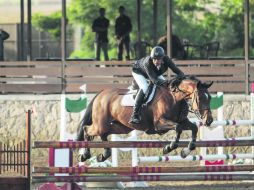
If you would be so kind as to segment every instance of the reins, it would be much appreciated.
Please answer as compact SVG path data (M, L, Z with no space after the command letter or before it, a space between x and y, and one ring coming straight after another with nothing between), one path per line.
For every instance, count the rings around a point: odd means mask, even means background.
M205 117L200 114L201 109L202 110L207 110L210 108L200 109L199 109L198 92L199 92L197 88L192 92L189 92L181 90L178 85L173 89L171 85L170 86L170 90L173 94L175 93L179 93L179 92L183 95L183 99L185 100L188 105L189 108L188 111L195 114L197 117L197 118L202 120ZM196 101L197 109L195 109L193 108ZM188 98L192 95L193 93L193 98ZM187 101L190 99L191 99L191 102Z

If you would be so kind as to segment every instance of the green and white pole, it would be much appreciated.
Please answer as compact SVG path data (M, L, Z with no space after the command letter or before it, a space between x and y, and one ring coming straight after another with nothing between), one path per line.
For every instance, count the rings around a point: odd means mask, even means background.
M71 134L67 133L66 128L67 119L68 114L73 113L80 113L84 112L87 105L86 89L86 85L84 85L79 88L82 90L82 94L80 95L79 99L71 99L67 98L65 93L62 93L61 96L60 111L61 109L60 124L60 141L63 141L74 140L76 134ZM72 154L72 150L68 148L60 149L53 149L53 147L51 151L50 149L49 158L50 166L61 167L68 167L72 166L72 160L73 156ZM67 175L65 174L56 174L59 175Z
M66 120L68 112L71 113L80 113L81 115L82 116L84 112L87 105L86 89L86 85L85 84L80 87L80 88L82 91L82 93L79 99L71 99L67 98L65 94L61 94L61 112L60 131L60 141L72 140L74 139L70 139L70 135L66 132Z

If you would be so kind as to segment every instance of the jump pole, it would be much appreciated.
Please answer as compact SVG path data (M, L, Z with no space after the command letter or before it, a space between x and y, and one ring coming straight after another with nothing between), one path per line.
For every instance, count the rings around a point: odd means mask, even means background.
M189 175L191 174L185 175L177 175L173 174L175 175L115 175L105 176L106 175L99 176L34 176L32 180L36 183L51 182L67 182L71 183L78 182L116 182L120 181L124 182L137 181L223 181L228 180L226 181L232 180L236 181L249 180L254 180L254 175L252 174L199 174Z
M56 141L35 141L33 147L34 148L161 148L171 143L171 141L124 141L126 142L120 141L115 141L99 142L93 141L95 142L81 141L60 141L62 142ZM196 147L213 147L224 146L222 147L229 146L254 146L254 140L240 140L230 139L230 140L198 141L196 143ZM189 143L190 142L184 141L180 141L179 143L179 147L187 147Z
M139 161L140 163L147 162L174 162L179 161L183 162L190 161L201 161L205 160L214 161L219 159L223 160L236 159L243 159L248 158L252 159L254 158L254 154L222 154L220 155L204 155L206 156L200 155L190 155L185 158L181 158L181 156L155 156L143 157L139 157Z
M203 172L224 172L245 171L254 171L254 165L235 165L230 166L226 165L220 165L216 166L198 166L192 167L194 166L188 167L113 167L109 168L95 167L88 167L84 166L78 167L34 167L33 169L33 173L60 173L81 174L97 174L101 173L112 174L134 174L147 173L145 174L152 173L182 173Z

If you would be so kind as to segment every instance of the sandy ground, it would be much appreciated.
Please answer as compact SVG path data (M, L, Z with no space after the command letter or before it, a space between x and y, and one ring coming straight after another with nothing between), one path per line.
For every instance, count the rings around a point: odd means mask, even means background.
M148 182L146 183L150 186L148 187L133 187L133 182L129 183L125 183L123 184L127 187L124 189L131 190L185 190L254 190L254 181L183 181L171 182L167 181L163 182L164 181L159 181L157 182ZM166 166L170 165L179 166L194 166L199 164L199 162L188 162L180 163L182 162L178 162L176 163L151 163L143 165L144 166ZM89 187L85 187L82 189L91 190L105 190L109 189L113 190L120 189L114 184L116 186L112 187L102 188L93 187L87 188ZM46 164L44 159L38 159L35 165L39 166L40 165L42 166ZM121 166L129 166L131 165L130 160L126 160L121 162ZM36 188L42 184L32 184L33 190L38 189ZM110 185L110 182L103 182L103 185ZM8 173L10 174L6 176L13 176L13 173Z
M254 182L233 182L235 181L230 182L224 181L226 182L187 182L181 181L183 182L158 182L160 183L154 182L148 183L150 187L127 187L123 189L130 190L254 190ZM89 190L106 190L110 189L112 190L116 190L121 189L116 187L98 188L93 187L87 188L89 187L85 187L82 189Z

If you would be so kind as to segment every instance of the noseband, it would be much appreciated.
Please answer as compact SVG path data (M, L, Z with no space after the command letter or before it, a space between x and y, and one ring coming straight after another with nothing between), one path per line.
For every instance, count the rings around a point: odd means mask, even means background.
M198 119L204 119L205 115L201 115L200 112L200 111L209 110L210 108L206 106L207 107L202 107L202 109L199 109L199 106L200 104L198 100L198 96L199 90L197 88L192 92L184 91L179 88L179 85L178 87L177 85L175 89L171 89L172 92L176 92L176 90L177 88L177 91L182 93L183 94L183 98L189 106L188 105L189 109L188 111L195 114L196 115ZM194 105L196 102L196 107L198 108L194 109ZM191 99L191 102L190 102L187 100Z
M207 106L202 106L201 110L199 107L200 107L200 102L198 100L198 96L199 90L197 88L190 94L193 94L193 98L192 98L190 103L189 104L189 108L190 108L189 110L190 112L195 114L198 118L202 120L203 118L204 120L205 115L201 115L200 112L202 111L209 110L211 109ZM196 103L197 107L196 105L197 109L192 108L194 107L194 103Z

